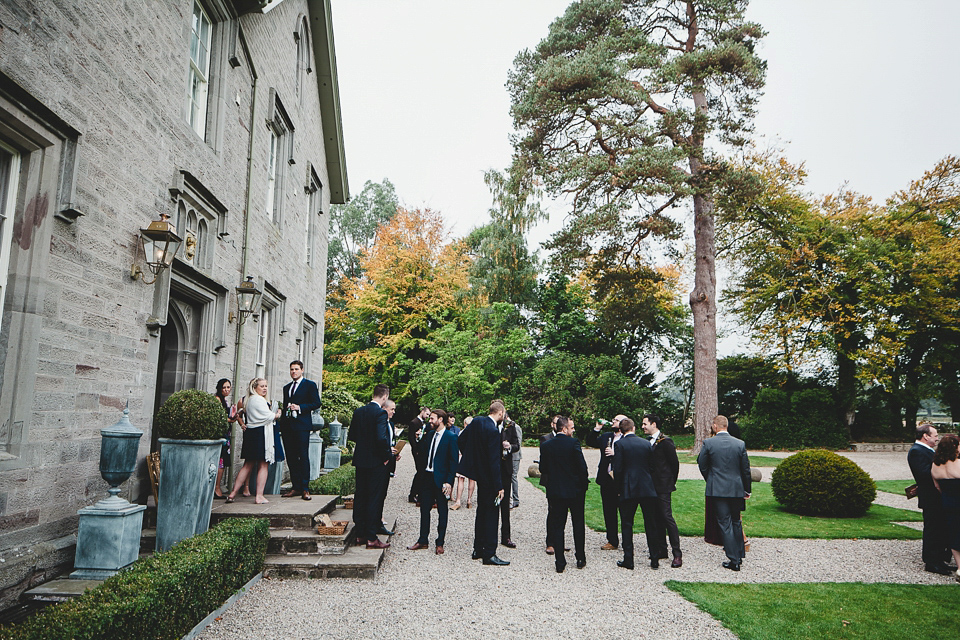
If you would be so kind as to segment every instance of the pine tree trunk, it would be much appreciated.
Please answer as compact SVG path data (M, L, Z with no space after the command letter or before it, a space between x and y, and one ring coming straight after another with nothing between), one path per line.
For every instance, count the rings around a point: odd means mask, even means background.
M707 196L699 194L694 196L695 277L694 288L690 295L690 303L693 315L694 333L694 380L695 396L694 411L695 439L694 454L698 453L705 438L710 437L712 420L718 413L716 341L716 279L715 262L716 250L713 200Z

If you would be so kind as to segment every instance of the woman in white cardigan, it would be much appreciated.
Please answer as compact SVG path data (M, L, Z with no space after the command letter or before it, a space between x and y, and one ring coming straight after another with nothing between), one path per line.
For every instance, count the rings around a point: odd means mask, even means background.
M227 504L234 502L237 492L245 483L255 464L259 465L255 500L257 504L268 503L263 494L267 476L268 465L274 461L274 445L273 424L281 416L279 408L274 412L266 398L268 389L267 381L261 377L251 380L244 404L245 420L243 424L243 438L240 456L245 461L237 475L233 489L226 499Z

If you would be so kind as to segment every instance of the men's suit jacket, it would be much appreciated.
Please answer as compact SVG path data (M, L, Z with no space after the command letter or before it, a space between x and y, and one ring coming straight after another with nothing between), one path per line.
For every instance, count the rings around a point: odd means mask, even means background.
M750 493L752 488L749 461L744 442L725 432L719 432L714 436L705 440L698 458L698 464L701 474L706 480L705 495L710 497L743 498L745 492Z
M445 429L441 435L434 455L433 468L433 478L437 488L442 488L443 484L453 484L457 470L459 456L458 439L449 429ZM426 469L429 461L429 452L436 431L431 431L416 445L419 450L418 455L423 461L423 468Z
M541 482L546 486L547 499L571 500L581 498L585 493L589 484L588 471L579 441L562 433L558 433L555 437L542 444L540 450L540 460Z
M519 452L520 448L520 441L516 429L505 425L503 429L500 433L500 469L502 477L508 479L512 478L513 470L513 454ZM509 453L504 457L503 452L503 442L508 442L510 446Z
M371 402L355 410L352 419L348 437L355 442L353 465L357 468L374 468L384 465L393 455L390 445L387 412L376 402Z
M658 494L666 494L676 491L676 483L679 472L679 462L675 445L672 439L660 432L656 442L651 442L653 449L653 459L652 476Z
M515 430L516 434L517 442L522 444L523 438L521 429L518 424L514 423L513 429ZM522 459L522 453L519 447L512 455L513 461L518 461Z
M596 476L596 484L603 486L611 486L617 484L607 471L612 468L613 460L613 456L607 456L605 451L612 441L615 435L614 431L604 432L598 432L593 428L587 433L586 442L588 446L594 447L600 449L600 460Z
M934 455L933 451L923 445L914 443L908 452L907 460L917 486L918 507L922 509L939 504L941 499L940 494L933 481L931 473Z
M320 407L321 401L317 384L313 381L301 378L296 390L291 398L290 394L293 384L293 380L283 387L283 401L285 405L291 403L300 405L299 415L295 418L284 415L281 420L281 428L302 431L309 431L313 430L312 412Z
M499 491L503 488L500 465L502 445L501 435L493 419L488 416L477 416L461 435L462 443L460 447L466 450L465 457L469 458L469 468L465 470L473 474L471 475L461 470L462 474L495 491Z
M651 473L653 451L650 442L643 438L638 437L635 433L629 433L620 438L614 445L614 477L618 484L621 502L639 500L645 498L653 498L657 496Z

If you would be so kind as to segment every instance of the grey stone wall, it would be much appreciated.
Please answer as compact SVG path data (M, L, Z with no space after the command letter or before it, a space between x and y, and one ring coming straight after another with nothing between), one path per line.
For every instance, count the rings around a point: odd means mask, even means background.
M233 290L247 273L267 282L285 298L285 333L276 335L271 395L287 382L286 363L297 356L300 312L323 324L329 191L324 191L314 266L305 266L303 233L309 198L304 189L308 164L313 166L324 185L327 180L316 75L311 73L301 99L296 93L297 19L308 12L306 0L287 0L268 14L248 14L237 19L242 40L225 37L216 55L211 99L220 101L217 131L205 142L190 128L185 116L192 0L73 2L66 0L6 0L0 7L0 70L12 84L77 132L74 207L85 214L73 223L56 218L58 168L45 167L34 184L21 186L38 197L18 202L16 217L22 231L14 257L33 264L29 272L14 273L5 304L3 343L20 354L18 362L5 361L0 398L0 417L16 446L0 457L0 558L24 558L26 548L48 542L63 557L63 544L76 530L77 510L102 498L107 487L98 475L100 429L115 422L128 401L133 423L147 432L141 443L141 459L149 452L160 342L146 324L157 310L156 287L129 278L139 231L162 212L174 213L170 189L177 171L190 172L227 210L226 237L212 236L215 259L200 275L226 290L228 310L237 311ZM296 128L293 165L288 166L282 227L276 225L264 214L269 137L266 126L269 89L275 89ZM238 323L227 322L223 347L205 354L199 378L210 392L220 377L233 379L238 392L254 374L256 323L243 325L240 367L234 372ZM135 502L150 490L142 474L125 485L125 496ZM317 378L322 360L322 332L310 360ZM34 222L33 243L23 244L22 232ZM0 598L14 592L4 577L0 576ZM244 237L249 239L247 270L242 271ZM25 320L5 322L12 307ZM222 56L234 52L240 65L234 67ZM0 101L0 118L18 118L7 110ZM28 219L30 201L41 213ZM20 336L10 326L30 328ZM251 119L256 71L256 106ZM248 184L248 154L253 160Z

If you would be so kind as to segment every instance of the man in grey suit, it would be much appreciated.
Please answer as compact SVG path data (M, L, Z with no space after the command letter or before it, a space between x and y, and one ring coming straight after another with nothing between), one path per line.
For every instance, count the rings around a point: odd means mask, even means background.
M623 418L620 423L620 429L623 435L617 442L606 450L613 458L613 475L619 489L619 508L623 556L623 560L617 562L618 567L634 570L633 524L638 505L642 512L651 568L659 569L658 540L663 541L664 532L658 528L656 512L657 506L657 495L651 472L653 461L653 448L650 442L637 436L635 424L630 418Z
M705 441L698 457L698 465L706 483L705 495L711 498L716 510L718 525L722 536L725 553L729 561L722 563L722 567L739 572L745 553L745 548L741 521L739 513L745 509L745 499L750 497L751 487L750 465L744 442L727 433L728 421L725 416L719 415L714 418L712 428L715 436Z

